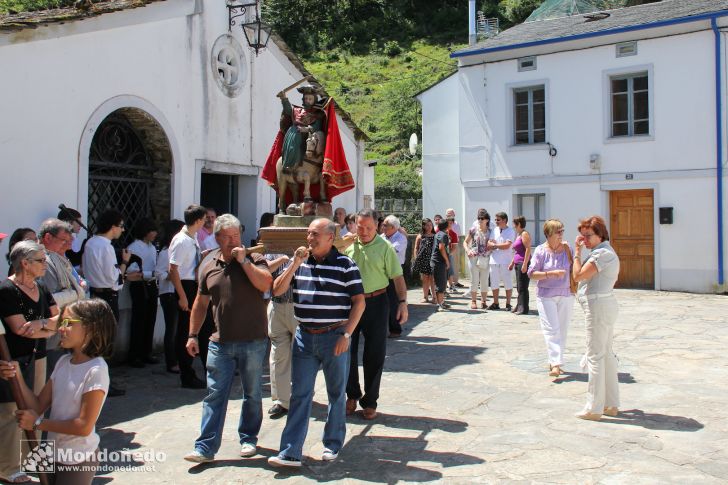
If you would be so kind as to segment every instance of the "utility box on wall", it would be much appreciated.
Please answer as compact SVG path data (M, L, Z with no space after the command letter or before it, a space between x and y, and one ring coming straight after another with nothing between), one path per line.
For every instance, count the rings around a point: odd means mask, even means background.
M660 224L673 224L673 207L659 207L659 220Z

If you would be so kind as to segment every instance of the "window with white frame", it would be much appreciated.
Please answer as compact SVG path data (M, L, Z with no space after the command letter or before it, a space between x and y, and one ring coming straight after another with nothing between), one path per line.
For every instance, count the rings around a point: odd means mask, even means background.
M537 246L544 242L544 238L542 230L542 226L546 219L545 194L517 194L517 206L518 214L526 218L526 229L531 236L532 242L532 246Z
M650 135L648 75L647 71L630 74L610 77L611 95L611 137Z
M545 89L544 85L535 86L513 89L514 109L514 145L518 145L544 143L546 137L545 106Z

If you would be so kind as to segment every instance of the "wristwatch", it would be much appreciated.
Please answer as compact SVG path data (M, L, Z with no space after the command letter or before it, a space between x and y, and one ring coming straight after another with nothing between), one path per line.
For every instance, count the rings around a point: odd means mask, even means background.
M351 335L350 333L346 332L345 331L343 335L346 339L350 339Z
M36 430L43 420L44 419L42 415L37 418L33 425L33 431L37 431Z
M188 338L192 338L196 339L198 338L198 334L190 334L189 333Z

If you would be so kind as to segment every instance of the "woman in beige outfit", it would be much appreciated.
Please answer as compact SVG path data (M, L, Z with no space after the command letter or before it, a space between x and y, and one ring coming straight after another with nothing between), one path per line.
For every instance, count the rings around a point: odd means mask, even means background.
M588 381L587 402L585 408L575 416L581 419L598 421L603 414L614 416L618 415L619 398L617 367L617 360L612 348L614 327L618 312L617 302L613 294L613 289L619 274L620 263L618 257L609 243L609 236L604 219L598 216L593 216L581 221L578 230L580 234L576 239L573 269L573 277L579 284L577 295L580 304L585 314L587 341L586 361L588 370ZM584 246L592 252L583 264L581 258L581 250Z

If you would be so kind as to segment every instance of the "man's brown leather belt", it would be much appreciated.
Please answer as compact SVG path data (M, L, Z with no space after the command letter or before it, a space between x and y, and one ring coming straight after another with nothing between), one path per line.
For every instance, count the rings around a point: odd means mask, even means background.
M305 332L311 334L323 334L340 327L346 324L346 321L342 321L331 325L320 328L312 328L301 325L298 326Z
M386 292L387 288L386 287L381 289L380 289L370 293L366 293L364 294L365 298L369 298L373 297L378 296Z

